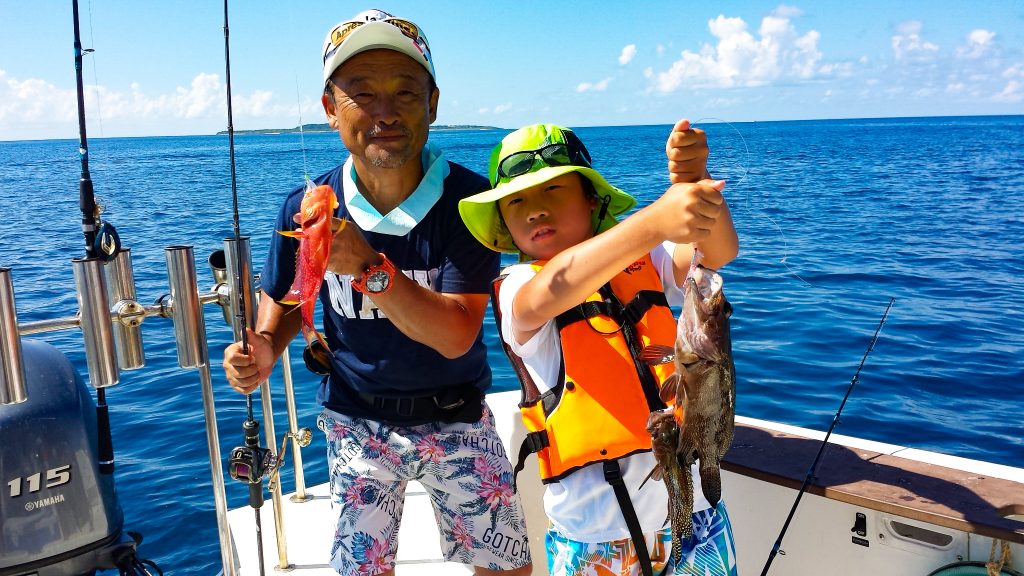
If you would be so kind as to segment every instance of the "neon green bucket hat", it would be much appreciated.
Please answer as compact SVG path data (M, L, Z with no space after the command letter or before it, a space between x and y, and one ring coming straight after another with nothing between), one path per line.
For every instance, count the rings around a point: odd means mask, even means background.
M590 180L596 191L600 206L606 206L604 218L599 218L595 212L594 221L598 233L605 231L616 223L615 218L630 210L637 202L633 197L608 183L601 174L592 168L590 154L577 136L570 129L550 124L536 124L521 128L509 134L491 151L488 174L493 189L462 199L459 204L459 212L466 226L476 239L492 250L513 253L519 252L500 216L497 201L506 196L541 184L570 172L578 172Z

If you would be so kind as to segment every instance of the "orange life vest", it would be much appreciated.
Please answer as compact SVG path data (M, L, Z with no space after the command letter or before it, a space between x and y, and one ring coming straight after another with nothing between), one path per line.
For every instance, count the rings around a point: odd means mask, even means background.
M542 394L527 372L522 361L502 339L503 346L519 377L522 389L520 408L528 434L519 453L518 473L530 453L538 453L541 480L546 483L555 482L587 464L612 461L633 454L651 450L651 438L645 427L649 412L666 407L659 395L660 386L675 371L672 363L650 366L639 359L640 351L650 344L673 346L676 334L676 324L663 292L662 283L648 254L616 276L582 303L556 317L562 353L559 383ZM493 308L500 331L501 322L498 298L502 277L493 282ZM538 271L545 262L530 264Z

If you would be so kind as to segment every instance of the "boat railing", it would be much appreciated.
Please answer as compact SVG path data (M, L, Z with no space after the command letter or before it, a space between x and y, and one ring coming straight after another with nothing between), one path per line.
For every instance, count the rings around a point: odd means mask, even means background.
M121 370L138 370L146 364L140 326L147 317L172 319L179 367L198 370L200 381L218 532L224 575L236 575L237 563L228 526L226 497L203 308L207 305L220 305L225 320L234 330L235 342L241 338L243 309L249 326L254 326L256 303L248 237L225 239L224 249L212 253L208 260L216 283L206 292L199 288L192 246L172 246L165 248L169 291L150 305L141 304L136 294L130 249L124 248L107 263L94 257L72 260L79 309L75 315L18 324L11 269L0 266L0 404L16 404L28 400L20 336L81 328L90 383L98 390L119 383ZM300 448L308 444L310 431L298 428L290 359L286 348L281 360L288 419L288 430L285 441L291 441L294 466L295 493L291 501L302 502L310 499L306 492ZM278 554L278 569L289 568L280 483L273 477L270 486ZM272 450L277 446L269 381L260 384L266 445ZM279 467L270 475L279 474Z

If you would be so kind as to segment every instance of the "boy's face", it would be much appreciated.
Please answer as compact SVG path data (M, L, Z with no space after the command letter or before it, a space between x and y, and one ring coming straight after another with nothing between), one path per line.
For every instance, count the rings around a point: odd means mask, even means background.
M530 258L544 260L550 259L562 251L593 236L591 215L597 204L596 199L585 196L579 173L571 172L539 185L507 196L498 201L499 209L506 225L517 247Z

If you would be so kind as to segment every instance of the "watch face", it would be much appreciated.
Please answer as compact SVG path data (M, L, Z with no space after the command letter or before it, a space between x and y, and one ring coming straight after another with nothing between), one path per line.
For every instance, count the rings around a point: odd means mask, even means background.
M369 292L374 293L379 293L384 291L387 289L390 282L390 276L385 270L378 270L370 274L366 282L366 287Z

